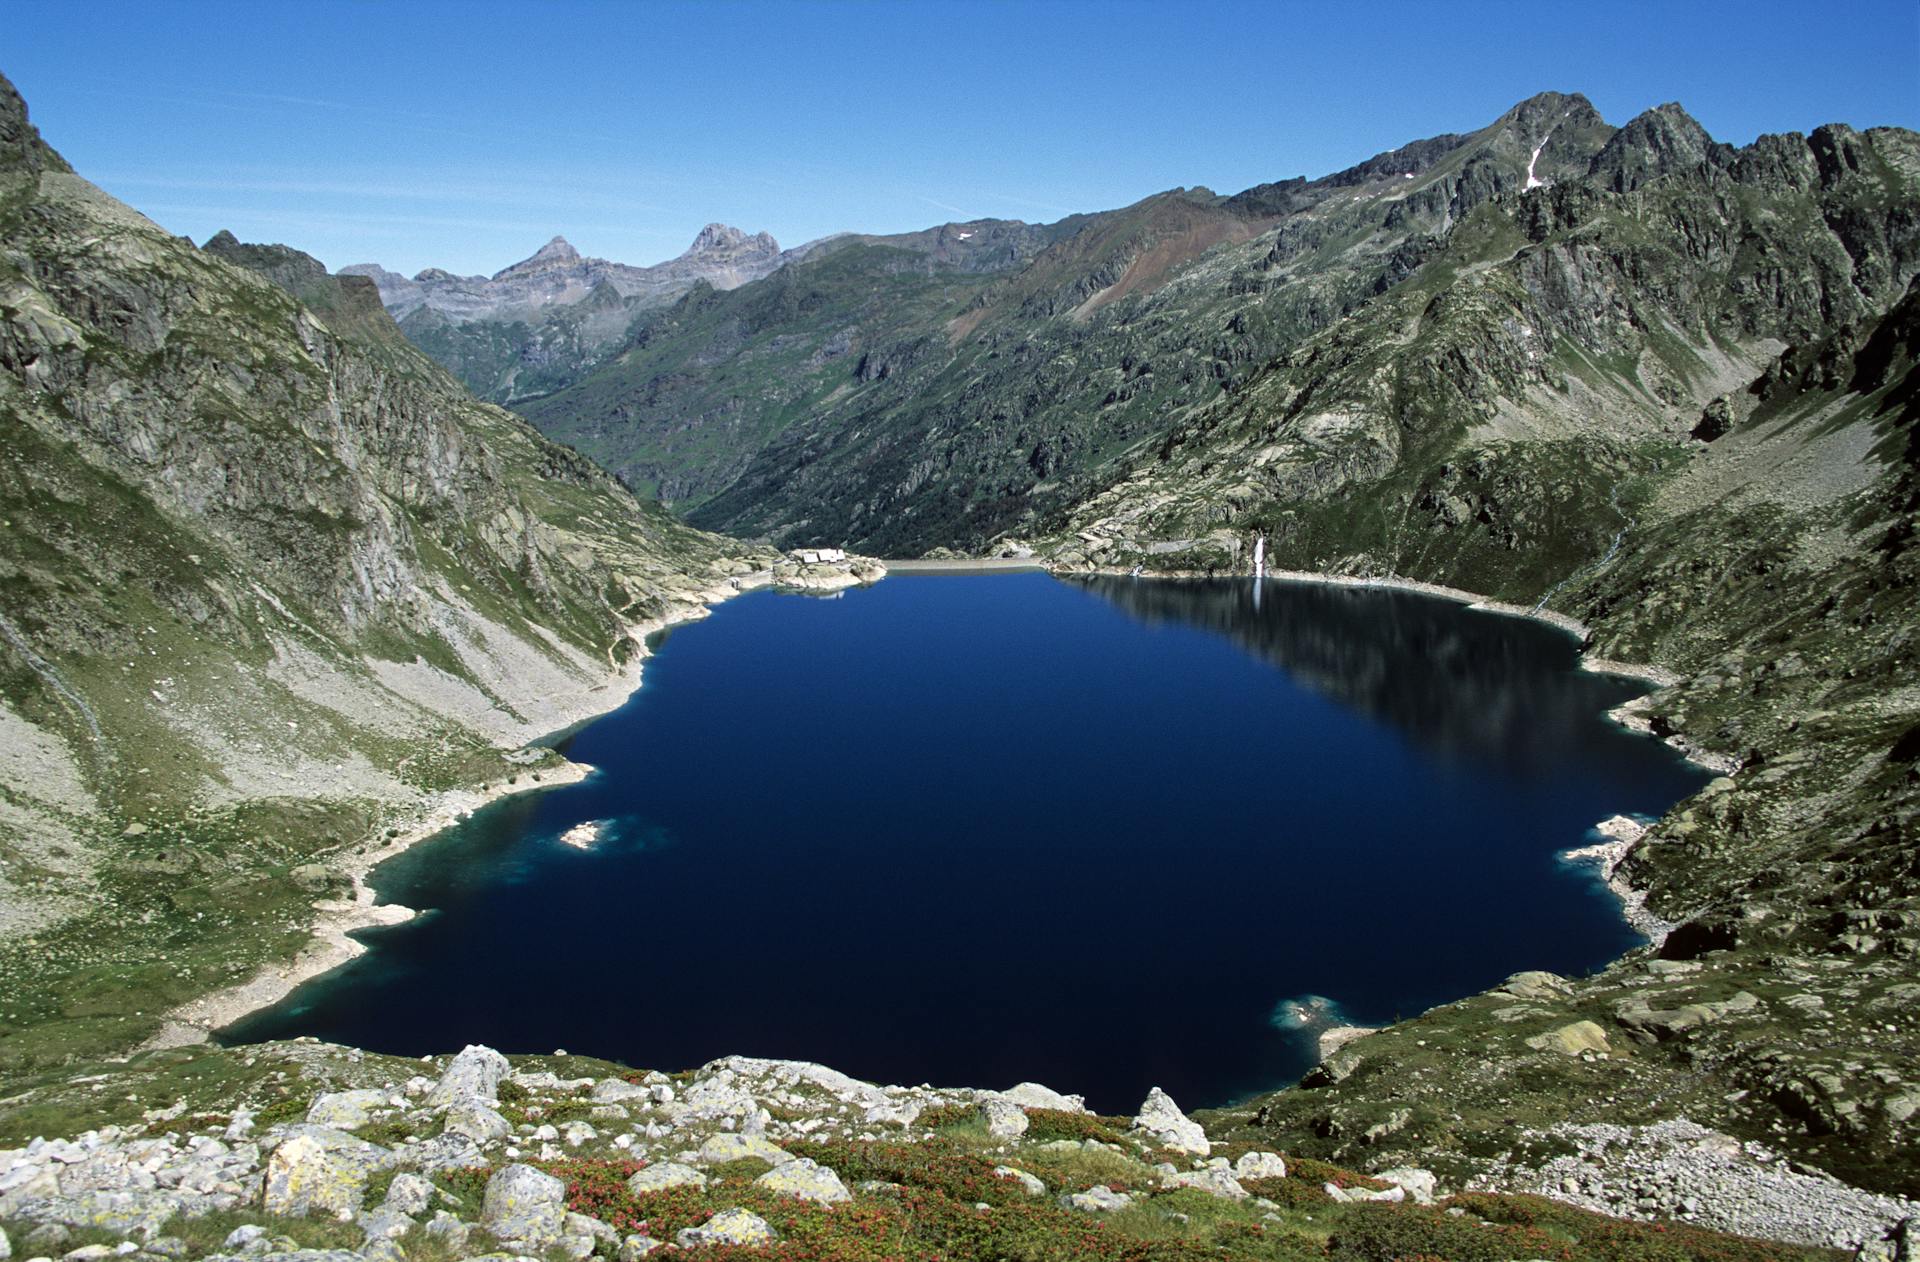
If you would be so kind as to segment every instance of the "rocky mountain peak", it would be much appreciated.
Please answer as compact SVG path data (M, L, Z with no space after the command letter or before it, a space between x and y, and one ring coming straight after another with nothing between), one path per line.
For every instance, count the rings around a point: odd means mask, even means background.
M1717 142L1675 101L1644 111L1615 133L1592 160L1591 173L1616 192L1629 192L1666 173L1694 169L1706 163L1719 161L1729 148Z
M571 263L579 260L582 256L562 235L556 235L525 262L529 264L546 263Z
M730 259L738 255L765 256L770 258L779 254L779 244L769 233L761 232L750 236L740 229L718 222L705 225L682 258L697 259L703 256L719 256Z
M26 104L12 84L4 75L0 75L0 172L22 170L36 174L43 170L66 171L71 169L59 155L46 145L29 119Z
M747 236L742 230L726 224L714 222L703 227L686 253L697 254L725 250L739 246L747 240Z
M492 279L499 280L545 270L570 268L582 262L582 255L562 236L556 235L531 256L494 274Z

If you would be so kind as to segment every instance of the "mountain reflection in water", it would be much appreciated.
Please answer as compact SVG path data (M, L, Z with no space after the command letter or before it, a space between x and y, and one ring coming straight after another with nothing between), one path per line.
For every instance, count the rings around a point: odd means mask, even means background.
M1579 651L1574 640L1526 618L1463 609L1458 603L1409 591L1265 579L1257 594L1254 579L1153 580L1098 575L1081 581L1085 588L1145 623L1194 626L1224 637L1319 694L1396 728L1432 753L1523 767L1547 766L1595 745L1594 703L1618 704L1646 690L1634 681L1573 672Z

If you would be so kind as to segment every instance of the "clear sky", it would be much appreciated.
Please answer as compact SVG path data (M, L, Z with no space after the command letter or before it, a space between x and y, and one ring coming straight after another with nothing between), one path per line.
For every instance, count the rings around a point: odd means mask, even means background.
M708 220L772 232L785 245L842 230L894 232L983 215L1046 221L1187 184L1228 192L1271 179L1327 173L1414 138L1479 127L1538 90L1582 91L1616 125L1654 104L1677 99L1724 141L1829 122L1920 127L1920 5L1911 0L1594 3L1482 0L1448 3L856 3L356 3L328 0L134 4L107 0L6 0L0 20L0 71L15 81L44 135L87 176L173 230L203 240L217 229L305 248L331 266L374 260L410 274L425 265L490 274L562 233L585 253L642 264L677 255Z

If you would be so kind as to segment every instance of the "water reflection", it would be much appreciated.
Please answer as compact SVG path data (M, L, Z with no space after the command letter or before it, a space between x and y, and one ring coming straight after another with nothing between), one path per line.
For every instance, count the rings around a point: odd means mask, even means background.
M1574 640L1540 623L1498 614L1464 611L1457 604L1412 592L1273 580L1229 579L1169 581L1096 576L1079 581L1089 590L1145 623L1190 625L1227 638L1261 660L1285 670L1294 682L1399 729L1423 748L1444 756L1528 767L1547 765L1595 745L1594 705L1612 706L1645 690L1636 682L1569 671L1578 654Z

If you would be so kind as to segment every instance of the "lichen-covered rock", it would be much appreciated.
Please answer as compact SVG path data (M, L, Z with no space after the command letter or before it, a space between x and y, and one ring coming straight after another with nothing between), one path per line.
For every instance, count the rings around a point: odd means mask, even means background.
M989 1097L981 1101L978 1112L990 1136L1001 1139L1016 1139L1029 1129L1029 1118L1020 1106L1002 1098Z
M754 1181L756 1185L780 1195L829 1204L851 1200L851 1194L836 1172L807 1158L796 1158L780 1165L762 1175Z
M692 1159L698 1165L715 1165L750 1158L756 1158L777 1166L793 1160L792 1155L766 1139L757 1136L724 1133L714 1135L704 1142Z
M1173 1100L1157 1086L1151 1089L1134 1119L1134 1128L1146 1134L1163 1147L1204 1157L1210 1152L1211 1146L1202 1128L1186 1116Z
M1527 1039L1527 1046L1537 1050L1576 1056L1589 1051L1608 1053L1610 1048L1604 1029L1591 1020L1580 1020Z
M342 1159L311 1135L297 1135L276 1147L268 1162L262 1202L267 1213L301 1217L317 1212L345 1219L352 1217L360 1208L370 1171Z
M634 1234L626 1237L622 1241L616 1254L617 1262L636 1262L660 1248L664 1247L663 1242L643 1234Z
M767 1222L751 1212L741 1208L730 1208L717 1213L701 1226L683 1229L676 1234L675 1241L682 1249L708 1245L737 1245L748 1246L770 1243L777 1238Z
M385 1092L367 1089L356 1089L347 1091L324 1093L316 1097L309 1108L307 1119L309 1123L344 1130L353 1130L366 1124L375 1110L386 1107L390 1102Z
M707 1184L707 1176L702 1172L684 1164L668 1161L650 1165L633 1174L627 1181L628 1190L636 1194L642 1194L682 1186L704 1188Z
M484 1195L481 1224L501 1239L540 1248L557 1243L562 1237L565 1215L565 1185L561 1180L525 1164L514 1164L501 1169L489 1179Z

